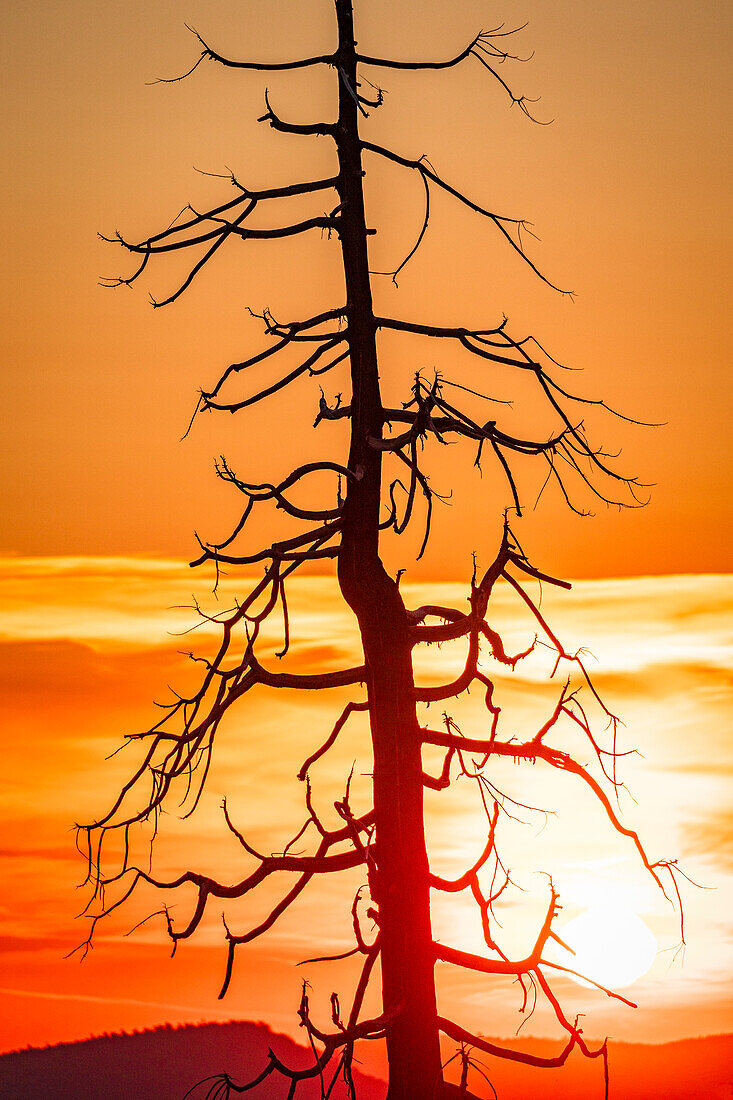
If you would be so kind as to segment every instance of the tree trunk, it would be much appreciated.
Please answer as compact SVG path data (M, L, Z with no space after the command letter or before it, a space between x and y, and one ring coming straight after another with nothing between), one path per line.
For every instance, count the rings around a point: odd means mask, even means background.
M352 413L349 469L358 475L347 486L338 569L341 591L358 619L365 658L374 762L373 786L376 826L374 899L379 909L384 1013L393 1017L386 1030L389 1071L388 1100L429 1100L440 1095L442 1084L434 977L427 854L424 837L421 744L416 711L412 662L406 611L396 583L386 573L379 556L379 517L381 486L381 452L369 445L369 439L382 437L383 415L379 384L375 327L368 266L357 106L356 63L351 0L335 0L338 20L339 111L337 141L340 168L341 230L352 375Z

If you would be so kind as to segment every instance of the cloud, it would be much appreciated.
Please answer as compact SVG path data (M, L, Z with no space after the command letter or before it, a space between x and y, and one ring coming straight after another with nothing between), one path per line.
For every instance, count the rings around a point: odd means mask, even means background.
M708 861L733 871L733 811L728 810L687 822L683 832L685 846L689 854L701 856Z
M106 654L78 641L61 640L0 641L0 685L6 716L17 724L36 716L47 724L51 712L75 710L81 722L93 708L109 708L137 699L141 701L165 695L165 684L188 675L188 661L174 650L134 651Z
M44 860L61 861L67 861L78 863L80 855L72 843L65 847L0 847L0 859Z
M192 573L184 562L141 558L0 558L0 582L5 610L1 635L8 640L66 639L106 650L134 647L186 649L210 644L219 628L205 622L193 634L184 633L198 620L192 606L194 592L208 612L221 614L251 584L253 577L223 578L215 599L210 592L210 577ZM729 625L733 599L728 576L662 576L578 582L571 593L545 593L542 608L570 652L587 645L598 659L589 663L601 673L636 676L641 670L685 666L720 669L733 667L733 636ZM352 614L343 604L334 576L310 576L292 579L288 589L294 645L354 647L358 639ZM498 586L490 604L490 618L506 636L508 648L522 648L538 626L531 615L509 588ZM466 608L466 586L434 582L402 587L408 606L439 602ZM280 648L282 626L279 617L263 628L262 642Z
M58 955L68 952L69 948L68 940L52 937L16 936L15 935L0 935L0 955L22 952L32 952L51 951Z
M318 673L352 667L353 665L361 663L359 654L347 646L323 644L319 645L295 645L283 660L268 660L267 664L271 672Z
M233 1011L192 1005L185 1005L131 998L109 997L88 994L68 993L0 987L0 994L26 998L36 998L45 1000L83 1002L114 1005L132 1005L177 1012L201 1014L206 1017L214 1016L228 1019L232 1018Z
M662 694L667 698L671 694L683 694L687 692L708 692L712 690L717 694L725 694L733 688L733 681L730 674L718 664L706 664L691 655L689 659L680 659L676 661L660 660L635 669L619 671L599 665L587 666L593 682L605 690L628 696L646 696Z
M665 771L683 774L719 777L720 776L733 776L733 762L712 760L672 763L665 766Z

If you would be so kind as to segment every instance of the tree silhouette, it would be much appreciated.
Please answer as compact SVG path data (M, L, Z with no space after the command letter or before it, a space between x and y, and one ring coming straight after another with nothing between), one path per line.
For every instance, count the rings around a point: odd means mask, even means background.
M676 893L673 863L649 860L637 834L623 825L616 808L616 719L597 693L579 653L567 652L527 587L532 582L571 587L531 565L510 526L507 511L493 562L470 578L467 610L445 605L405 606L398 578L388 575L380 556L380 535L390 529L400 535L420 514L425 525L418 558L428 543L435 492L424 468L425 444L468 440L478 467L487 456L504 473L514 515L523 514L516 465L522 455L538 460L574 511L579 488L609 503L639 505L639 484L618 472L607 455L585 437L583 407L604 404L573 394L556 380L555 363L535 338L511 335L506 318L481 328L454 327L374 313L363 190L364 165L387 161L417 174L424 188L424 218L416 242L391 276L395 278L419 249L428 228L431 196L440 190L490 223L538 277L553 286L524 251L522 221L504 217L470 199L437 174L424 156L415 160L361 137L361 121L382 105L382 92L364 72L444 69L477 60L526 116L532 108L500 75L509 30L483 31L448 60L408 61L361 55L355 42L351 0L334 0L338 35L335 52L276 64L234 60L216 51L196 33L202 52L186 78L204 61L261 72L329 67L338 90L337 118L300 125L280 117L266 90L263 122L285 135L318 136L334 143L339 168L331 177L254 190L231 174L234 197L201 213L188 206L168 227L136 244L118 234L112 239L140 258L134 274L107 283L130 286L157 254L191 250L195 259L181 283L156 308L176 301L229 238L275 240L316 230L341 246L345 301L307 319L279 321L267 310L261 316L270 342L265 349L227 367L212 389L201 391L196 411L240 412L283 390L300 377L318 378L347 361L351 383L349 400L320 398L315 422L347 420L350 433L349 455L304 463L277 482L254 484L241 479L223 458L216 472L245 499L241 517L228 538L218 544L203 542L194 565L263 566L263 574L231 611L208 618L222 633L218 651L205 660L198 690L175 699L152 729L131 739L145 744L144 757L109 812L79 829L93 891L89 948L96 925L146 882L167 895L189 884L198 896L188 920L174 920L166 904L162 912L173 947L194 934L213 900L242 898L279 872L289 872L294 882L259 924L242 932L224 923L227 954L221 997L230 984L237 948L269 930L314 878L361 866L369 883L353 901L354 955L364 957L352 1004L344 1015L334 993L329 1031L313 1022L305 985L299 1012L315 1055L311 1069L291 1070L273 1054L254 1081L237 1084L225 1074L207 1083L211 1098L246 1091L273 1073L285 1075L292 1098L301 1079L320 1077L325 1091L340 1074L353 1090L350 1066L356 1041L385 1038L389 1068L389 1100L417 1100L449 1094L441 1066L440 1033L457 1042L463 1095L474 1050L540 1067L561 1066L575 1047L606 1064L606 1044L591 1049L554 994L549 975L565 968L545 957L559 903L551 879L544 921L522 958L510 958L501 946L494 909L512 884L496 845L507 800L491 778L491 764L502 757L570 773L596 796L613 829L631 840L645 868L663 891L662 873L668 873ZM157 831L160 812L183 783L192 813L204 788L218 729L229 709L255 687L309 691L354 687L355 695L297 773L305 790L306 823L279 855L264 855L247 842L224 805L225 822L240 843L248 870L230 885L191 869L169 881L138 865L130 854L131 828L146 821ZM554 426L548 434L518 434L497 415L487 421L474 410L491 397L441 375L417 372L403 404L385 408L380 389L377 334L388 330L441 341L481 362L529 379ZM545 1058L494 1045L438 1014L434 977L436 961L519 981L525 1010L538 997L545 998L569 1038L557 1057ZM362 664L315 674L286 671L290 634L286 585L297 569L335 559L340 592L357 620L363 651ZM457 880L432 874L426 848L423 789L445 790L459 774L475 782L487 813L487 837L482 852ZM335 828L326 827L316 809L309 774L355 712L368 712L373 758L373 806L365 813L352 812L348 777ZM548 646L568 674L544 723L528 738L506 735L487 664L492 661L512 670L540 646ZM431 891L470 892L479 911L487 952L480 955L435 941L431 929ZM535 623L536 639L522 652L510 653L488 617L492 594L499 583L510 586ZM412 670L414 648L461 639L466 643L465 667L454 681L422 687ZM238 552L239 538L251 513L268 503L303 525L299 533L250 553ZM446 703L475 686L485 694L486 733L467 737L446 711L441 729L426 724L424 704ZM330 213L255 229L251 215L286 198L332 195ZM263 624L274 614L283 616L282 667L272 670L257 656ZM270 384L243 397L231 392L251 368L297 354L296 365L278 371ZM585 736L600 776L552 741L557 730L568 725ZM363 1019L364 996L379 961L383 1009L376 1018ZM422 761L426 745L445 751L438 776L427 774ZM111 874L102 869L110 836L121 838L119 863ZM314 836L311 854L294 854L294 845ZM598 736L590 726L593 707L607 730ZM326 476L334 480L326 501L319 496ZM582 681L589 705L579 699Z

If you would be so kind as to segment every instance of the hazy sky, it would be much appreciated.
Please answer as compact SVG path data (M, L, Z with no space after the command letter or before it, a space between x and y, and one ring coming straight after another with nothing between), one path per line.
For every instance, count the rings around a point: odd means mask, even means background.
M334 33L330 3L145 2L111 6L74 1L62 5L30 1L6 12L3 131L3 329L5 334L2 550L23 553L133 552L191 553L193 527L217 537L237 507L211 473L211 460L222 451L252 476L282 472L304 446L339 449L342 437L327 428L307 443L318 396L315 380L235 421L209 418L179 445L200 385L208 386L228 362L262 346L261 328L244 307L297 317L341 301L336 245L311 234L297 243L237 242L168 310L151 311L146 296L172 289L181 267L161 262L135 291L99 289L97 275L130 271L127 255L96 240L96 230L142 236L164 226L188 200L199 206L229 197L228 184L192 172L232 170L255 186L314 176L332 161L328 143L275 134L255 121L263 109L263 78L204 65L185 83L145 85L157 76L182 73L198 54L184 19L234 56L280 58L329 47ZM530 218L541 241L529 240L533 256L558 285L576 291L574 302L551 291L520 265L489 224L435 196L428 236L395 290L388 279L375 280L378 308L394 316L490 325L507 312L517 333L533 332L557 359L585 372L565 377L584 393L665 427L644 430L593 417L594 437L611 451L623 446L621 467L656 485L648 510L620 515L601 506L595 522L569 518L550 490L524 534L547 567L576 576L729 569L729 434L730 134L727 124L731 11L723 3L540 4L536 2L357 4L357 33L363 49L434 57L459 48L481 28L529 23L516 44L532 61L502 70L519 90L542 98L534 110L547 127L530 124L476 61L438 75L376 73L388 92L385 106L365 122L365 133L411 157L427 153L438 172L499 212ZM374 268L393 266L415 239L422 218L422 188L410 172L368 163L368 220L380 230L371 243ZM459 450L432 474L437 489L463 491L489 526L506 500L506 490L489 470L482 481ZM308 119L333 109L332 75L305 73L267 78L275 104L292 118ZM426 573L464 577L470 550L482 548L480 536L455 509L443 509ZM434 346L383 343L384 383L442 363ZM471 363L450 361L451 372L475 379ZM328 396L344 388L346 376L325 379ZM538 489L531 473L524 484L530 507Z

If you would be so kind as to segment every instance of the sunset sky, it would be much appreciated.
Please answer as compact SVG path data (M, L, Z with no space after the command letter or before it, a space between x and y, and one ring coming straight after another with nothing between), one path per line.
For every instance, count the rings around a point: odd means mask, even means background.
M329 1L250 3L158 0L120 5L30 0L7 11L3 135L3 408L0 561L0 635L5 767L0 785L4 891L0 907L0 1050L161 1023L242 1016L292 1031L301 975L310 979L322 1012L349 967L293 968L294 961L348 945L351 879L316 891L266 939L242 953L228 1000L215 1000L224 960L217 915L170 960L160 920L124 936L145 912L146 898L100 930L97 947L83 965L62 956L85 935L74 915L84 905L71 825L102 813L130 770L124 753L105 762L124 734L148 727L158 699L193 675L181 649L213 645L211 630L177 638L192 622L191 593L214 609L210 576L188 571L194 528L212 540L228 532L238 504L212 474L212 460L223 451L252 480L283 474L304 455L343 448L341 428L310 429L319 401L317 382L305 382L247 417L200 419L182 443L199 386L211 384L227 363L265 346L260 324L245 309L302 317L342 302L336 243L312 235L297 244L235 244L170 308L153 312L146 297L171 291L182 269L161 262L134 291L99 289L97 276L129 272L125 255L96 239L96 231L142 237L166 225L188 200L198 207L230 198L227 183L191 171L233 172L256 187L314 177L332 164L327 144L276 135L261 126L264 80L203 65L183 84L145 84L187 69L198 54L184 20L232 56L279 60L331 48L334 25ZM658 428L589 415L589 428L652 492L647 508L575 518L549 490L532 510L542 480L523 472L528 514L516 530L536 565L575 582L571 594L544 592L544 607L568 648L589 647L596 684L622 721L622 748L640 750L623 761L621 808L655 859L673 858L701 886L684 888L687 949L678 953L679 922L596 807L537 766L501 773L512 796L558 813L507 824L503 850L525 892L506 904L506 943L521 952L546 904L544 871L552 874L565 905L560 924L612 897L644 919L662 949L649 973L625 992L641 1005L635 1012L568 981L557 983L568 1009L588 1013L587 1033L653 1041L733 1030L733 868L730 711L732 648L730 399L730 138L725 126L732 17L723 4L536 2L356 3L360 48L412 58L454 54L483 27L529 23L516 44L533 59L509 74L549 126L533 126L476 63L441 74L380 74L388 95L363 132L413 158L426 153L438 173L490 207L533 221L532 257L573 299L552 292L503 247L491 225L436 198L424 244L395 287L374 279L378 311L434 323L494 324L506 313L518 333L532 332L566 366L575 389ZM297 767L328 731L347 696L253 698L226 725L201 812L183 826L168 816L157 859L170 870L199 862L226 874L238 857L217 811L223 793L254 843L279 851L303 818ZM474 549L485 563L492 552L507 491L497 475L457 449L431 456L434 487L452 493L424 563L414 568L414 540L386 548L391 569L407 567L407 602L464 600ZM293 667L319 671L358 657L356 637L330 577L310 576L293 585ZM420 231L422 188L410 174L366 163L373 267L394 267ZM458 787L429 799L429 833L434 869L456 875L481 849L486 830L475 791ZM508 984L453 980L439 970L440 997L465 1026L490 1034L513 1034L518 1024L516 991ZM541 658L497 680L517 735L528 732L557 690ZM332 112L333 76L304 73L267 79L280 113L304 122ZM330 805L355 759L358 797L367 799L368 739L358 721L317 774L316 796ZM382 378L389 400L401 401L413 370L447 366L444 350L382 338ZM435 910L436 936L476 949L471 917L459 907ZM420 658L419 679L436 684L461 664L461 647L445 646ZM533 626L503 588L494 608L510 639L532 638ZM454 359L449 369L468 386L483 385L473 364ZM247 581L230 575L218 593L226 607ZM555 1035L552 1021L539 1009L526 1031ZM329 398L349 385L345 374L324 381ZM464 733L478 720L469 700L464 702Z

